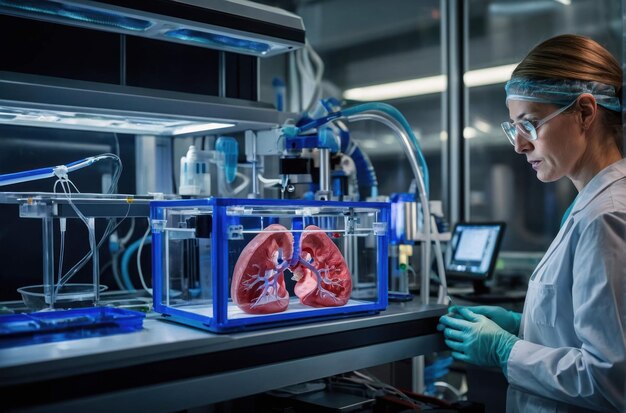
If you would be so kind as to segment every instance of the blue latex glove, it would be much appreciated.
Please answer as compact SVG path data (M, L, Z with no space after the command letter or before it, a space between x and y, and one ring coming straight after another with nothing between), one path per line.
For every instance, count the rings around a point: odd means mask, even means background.
M470 307L466 307L474 313L483 315L495 322L499 326L511 334L517 335L519 331L521 320L521 314L516 312L510 311L498 306L474 306ZM450 312L456 312L460 306L450 306Z
M512 348L518 338L500 327L496 323L485 316L476 313L465 307L456 307L453 312L441 317L437 329L444 332L445 342L452 351L452 356L458 360L485 367L501 367L506 375L506 365Z

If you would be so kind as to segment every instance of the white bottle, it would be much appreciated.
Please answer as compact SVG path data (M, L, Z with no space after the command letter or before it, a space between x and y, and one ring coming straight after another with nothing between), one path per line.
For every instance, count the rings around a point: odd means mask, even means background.
M181 157L180 166L180 176L179 195L204 195L210 193L210 187L207 187L210 183L208 167L204 154L198 152L195 146L191 145L188 150L186 156Z

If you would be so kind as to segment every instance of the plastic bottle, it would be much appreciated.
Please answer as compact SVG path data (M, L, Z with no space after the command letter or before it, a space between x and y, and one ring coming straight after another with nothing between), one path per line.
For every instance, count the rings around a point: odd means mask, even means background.
M181 157L180 166L180 176L179 195L204 195L210 193L210 183L208 165L204 155L196 150L195 146L191 145L188 150L186 156Z

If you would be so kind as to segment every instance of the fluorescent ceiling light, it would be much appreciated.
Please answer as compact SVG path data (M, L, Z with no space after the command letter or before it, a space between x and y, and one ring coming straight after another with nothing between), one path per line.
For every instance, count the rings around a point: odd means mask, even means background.
M465 127L463 133L464 138L467 139L471 139L476 137L477 136L477 132L475 128L471 127Z
M185 126L179 127L171 131L172 135L177 135L193 133L206 131L232 127L236 125L232 123L222 123L212 122L210 123L192 124Z
M516 62L515 64L505 65L469 71L464 74L464 82L467 87L474 87L494 84L505 83L509 80L513 71L518 64Z
M346 90L343 95L344 99L362 101L385 100L443 92L446 88L447 77L443 75L429 77L409 80L369 86Z
M343 99L361 101L370 101L387 100L438 93L446 91L447 75L434 76L355 88L346 90L343 95ZM464 82L467 87L473 87L493 84L504 83L509 80L512 72L518 63L488 68L469 71L464 74Z
M174 41L180 43L262 57L275 55L297 49L305 44L305 33L301 18L295 15L268 6L249 5L239 1L207 1L191 0L161 1L165 5L152 4L159 2L149 1L144 2L95 0L0 0L0 14L5 14L120 33L125 33L155 39ZM166 6L171 7L171 11L166 12L161 9Z
M569 5L567 6L571 5L571 0L554 0L564 5Z
M159 118L154 118L135 116L126 116L80 112L71 112L48 109L38 109L0 106L0 124L6 124L86 130L136 134L142 134L172 136L177 135L201 132L218 129L233 127L234 123L205 122L163 117Z

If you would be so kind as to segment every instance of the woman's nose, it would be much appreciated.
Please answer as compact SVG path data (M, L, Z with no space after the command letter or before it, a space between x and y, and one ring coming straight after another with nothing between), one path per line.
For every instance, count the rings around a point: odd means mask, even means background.
M531 150L532 146L533 146L531 142L526 139L522 137L518 136L517 138L516 136L515 142L514 149L516 153L521 154Z

